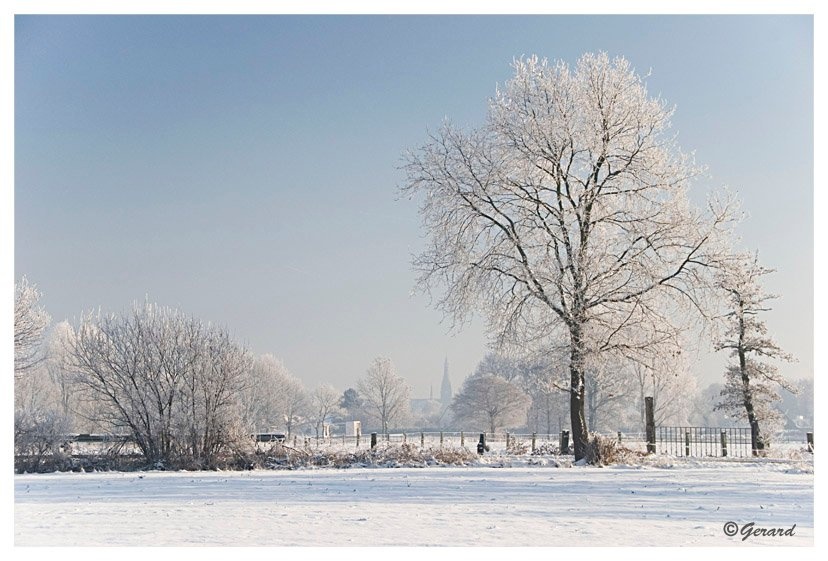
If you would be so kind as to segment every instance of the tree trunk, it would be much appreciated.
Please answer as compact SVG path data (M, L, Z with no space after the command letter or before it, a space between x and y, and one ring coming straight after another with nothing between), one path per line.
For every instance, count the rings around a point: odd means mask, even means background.
M577 461L587 457L588 433L584 412L585 404L585 389L583 359L581 349L580 326L572 326L571 331L570 380L570 412L572 443L574 448L575 461Z
M765 448L765 444L756 415L753 403L750 385L750 378L747 368L746 354L744 350L744 340L745 332L744 317L740 313L739 324L739 340L738 353L741 378L743 386L742 390L744 398L744 404L751 431L752 456L759 455Z
M588 433L584 412L584 394L583 373L574 368L571 368L570 415L574 453L576 462L586 457L587 453Z
M752 455L757 455L765 449L765 444L754 408L750 391L750 382L749 377L743 367L741 376L743 385L744 403L751 431ZM743 363L743 358L744 354L740 349L739 353L740 357L740 363Z

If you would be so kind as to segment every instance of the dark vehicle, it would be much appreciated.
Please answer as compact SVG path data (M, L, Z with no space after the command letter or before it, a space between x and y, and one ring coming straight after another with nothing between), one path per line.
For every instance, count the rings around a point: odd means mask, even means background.
M256 434L255 437L256 442L284 442L286 438L285 434L277 433L263 433L259 434Z

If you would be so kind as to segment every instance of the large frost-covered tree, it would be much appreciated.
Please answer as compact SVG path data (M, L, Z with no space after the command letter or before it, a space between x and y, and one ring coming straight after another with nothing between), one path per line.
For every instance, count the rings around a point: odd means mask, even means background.
M719 279L719 286L727 296L729 312L724 316L724 331L716 346L716 350L729 350L732 360L725 373L725 385L721 392L721 400L717 407L748 421L751 431L753 453L758 454L769 445L767 425L782 424L782 415L773 405L781 399L777 389L782 388L795 393L795 387L780 374L776 365L767 360L792 362L794 358L780 348L768 334L765 322L757 316L762 312L769 311L768 302L778 296L766 293L761 286L761 277L774 271L760 265L757 256L744 256L733 265L722 270Z
M568 357L570 417L576 459L586 457L588 436L584 415L586 365L609 353L643 361L652 346L675 337L675 318L689 317L688 309L704 309L709 270L725 252L732 214L732 201L711 197L704 213L688 203L689 182L701 171L680 150L669 132L672 110L661 100L651 97L627 60L602 54L585 54L573 69L563 62L552 64L534 57L514 62L514 76L492 98L485 125L468 133L446 123L419 149L407 155L404 194L422 196L421 216L431 241L415 261L421 287L442 289L434 295L437 306L459 326L476 310L486 313L497 344L525 346L562 343Z
M14 375L17 377L36 366L42 358L41 345L44 333L50 322L50 317L40 303L41 294L34 285L29 283L25 276L15 284L14 317Z

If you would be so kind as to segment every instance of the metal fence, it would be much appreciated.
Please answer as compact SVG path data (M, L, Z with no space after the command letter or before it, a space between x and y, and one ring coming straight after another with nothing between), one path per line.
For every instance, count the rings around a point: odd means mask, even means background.
M500 432L494 434L477 431L445 431L441 432L401 431L387 434L377 433L377 443L400 444L404 443L427 448L445 447L450 448L463 447L475 451L481 434L485 434L486 444L492 452L529 453L560 453L562 444L565 448L564 453L571 452L572 443L568 430L565 437L561 434L536 433L532 434ZM736 427L673 427L657 426L655 430L655 452L659 454L686 457L748 457L752 456L750 428ZM354 436L337 435L325 437L273 434L252 435L261 450L278 442L292 447L308 449L324 449L334 448L355 450L371 448L371 433ZM67 435L67 441L73 443L72 449L74 453L91 453L109 450L127 454L137 452L135 445L126 435ZM613 439L626 448L644 453L648 450L646 432L620 432L604 433L604 437ZM806 447L806 434L809 450L813 450L813 432L789 431L779 437L777 442L796 443Z
M750 457L752 453L751 432L750 428L730 427L666 427L658 426L656 430L656 452L662 454L689 457Z
M521 450L532 451L532 444L537 449L543 447L560 446L561 434L543 434L485 433L478 431L452 431L434 432L404 431L404 432L377 433L377 443L408 444L424 447L464 447L473 451L478 444L481 434L485 434L486 443L492 451ZM371 444L371 434L362 434L361 436L341 435L327 437L303 436L292 436L284 441L284 444L295 447L320 448L339 447L357 449L369 448Z

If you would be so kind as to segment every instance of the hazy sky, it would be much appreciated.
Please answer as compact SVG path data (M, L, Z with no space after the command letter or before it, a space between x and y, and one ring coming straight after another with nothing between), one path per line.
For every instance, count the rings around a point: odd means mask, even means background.
M782 370L792 378L813 374L813 18L796 16L530 16L334 17L252 16L124 16L120 17L18 16L15 21L15 279L24 274L42 290L44 303L54 320L72 319L91 307L120 312L144 297L226 326L257 353L273 353L310 386L326 381L341 389L354 385L376 355L390 355L419 398L438 391L446 355L455 389L485 352L484 326L480 320L453 336L424 296L411 296L415 277L409 262L424 242L415 202L397 199L402 152L420 145L445 116L462 125L479 126L496 84L508 80L512 58L532 54L574 62L583 52L603 50L627 57L646 78L650 92L678 106L673 121L681 146L710 168L699 190L725 183L738 192L750 217L740 228L745 248L758 248L763 263L778 270L766 287L784 296L766 318L772 334L801 361ZM697 372L705 383L721 380L723 357L703 360Z

